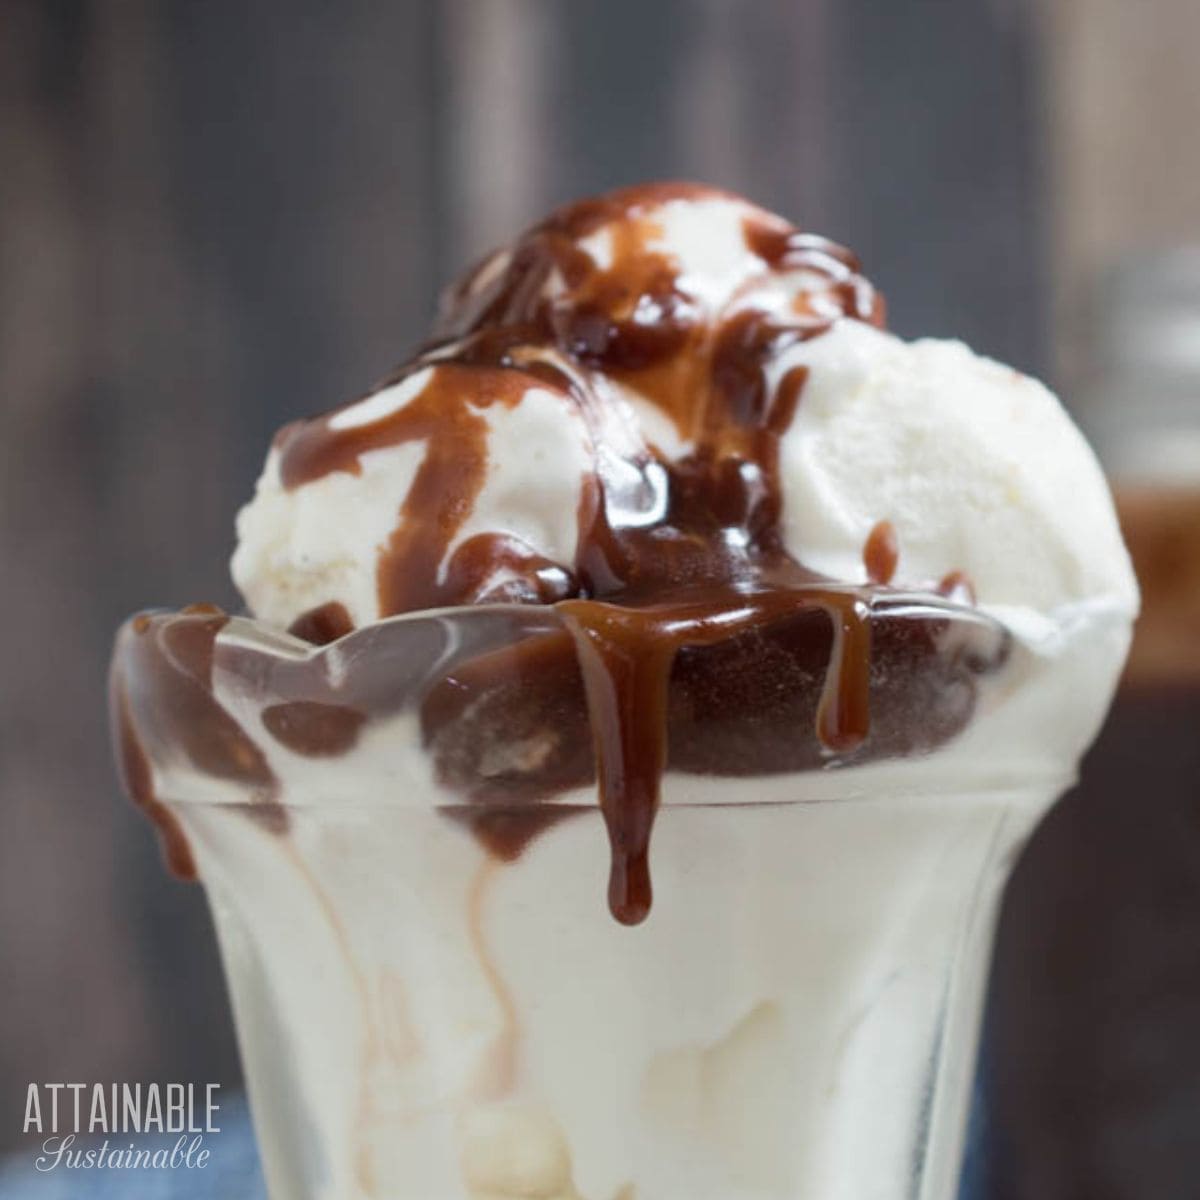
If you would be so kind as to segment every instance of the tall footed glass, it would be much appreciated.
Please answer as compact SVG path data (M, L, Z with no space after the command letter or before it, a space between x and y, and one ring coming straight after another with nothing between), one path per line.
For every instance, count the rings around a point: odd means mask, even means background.
M987 729L991 688L1002 714L1021 656L1001 630L970 611L898 605L872 619L876 653L870 689L876 748L843 761L817 746L810 729L820 683L780 667L769 703L797 724L787 747L728 663L691 659L672 672L668 759L652 838L653 911L635 927L613 921L604 902L611 853L594 790L587 704L569 637L554 610L498 607L396 617L320 648L211 611L138 617L122 631L114 661L113 703L126 783L163 829L175 868L203 880L220 940L259 1143L272 1200L950 1200L955 1195L994 913L1015 849L1074 768L1021 756Z

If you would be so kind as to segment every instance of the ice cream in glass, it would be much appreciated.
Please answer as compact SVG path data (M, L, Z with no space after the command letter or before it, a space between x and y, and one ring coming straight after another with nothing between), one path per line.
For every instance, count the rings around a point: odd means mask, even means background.
M564 207L479 264L446 292L429 341L367 396L279 431L239 525L232 569L247 615L204 607L136 615L120 632L112 674L114 730L127 789L160 828L173 869L204 882L218 931L267 1183L276 1200L950 1200L955 1191L995 905L1022 839L1065 786L1103 718L1126 652L1138 594L1102 472L1061 405L1042 384L950 341L903 341L885 330L883 304L851 253L735 196L694 184L631 188Z

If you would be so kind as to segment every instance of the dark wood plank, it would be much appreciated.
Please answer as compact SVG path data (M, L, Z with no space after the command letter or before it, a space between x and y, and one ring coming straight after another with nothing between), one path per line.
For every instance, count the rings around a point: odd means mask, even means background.
M0 518L5 676L0 716L0 954L6 982L0 1050L0 1093L11 1095L29 1079L234 1079L237 1066L201 890L168 881L148 829L119 798L109 755L103 692L108 650L116 623L135 608L206 598L235 603L226 568L235 509L248 495L272 429L289 415L329 405L365 387L420 337L437 271L440 208L430 105L435 29L432 6L311 5L284 23L273 5L45 4L15 0L0 12L0 251L0 442L4 456Z

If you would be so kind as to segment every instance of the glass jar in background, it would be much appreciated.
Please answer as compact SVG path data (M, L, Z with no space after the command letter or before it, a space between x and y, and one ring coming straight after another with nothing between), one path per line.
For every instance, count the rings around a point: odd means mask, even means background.
M1052 813L1034 838L1013 878L998 945L995 1002L998 1138L994 1198L1080 1195L1167 1200L1191 1198L1200 1166L1193 1116L1200 1106L1200 1039L1195 1032L1200 1000L1200 643L1200 244L1140 255L1110 275L1095 311L1087 385L1073 390L1076 412L1113 482L1123 527L1142 588L1143 608L1126 674L1105 731L1085 761L1080 784Z
M1102 339L1096 353L1099 369L1092 395L1085 397L1082 414L1115 487L1124 528L1143 591L1143 613L1126 676L1127 691L1200 687L1200 244L1144 256L1114 276L1100 325Z

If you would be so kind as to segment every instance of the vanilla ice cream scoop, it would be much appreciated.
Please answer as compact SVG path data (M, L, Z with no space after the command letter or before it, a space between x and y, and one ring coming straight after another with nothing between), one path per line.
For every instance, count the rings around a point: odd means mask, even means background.
M494 600L544 602L616 592L629 583L630 571L593 552L597 521L617 530L673 527L671 466L703 451L721 470L747 464L750 491L764 489L752 427L766 417L762 375L779 345L824 330L843 314L875 320L878 302L849 255L732 196L692 186L664 185L631 190L564 209L485 261L446 294L433 341L376 392L329 415L289 425L277 436L254 498L240 516L233 575L255 616L286 627L310 611L338 606L348 627L413 609ZM735 510L692 515L675 547L744 524L753 514ZM730 404L764 409L726 414Z
M233 575L255 615L282 627L325 605L341 606L347 627L419 607L487 601L545 602L622 590L629 572L600 569L586 552L599 509L612 526L672 526L672 468L696 463L754 477L731 512L717 511L730 489L709 486L705 512L684 533L717 541L755 538L754 487L773 489L772 533L790 558L834 580L865 581L863 546L876 523L889 521L898 538L895 585L931 586L955 572L965 574L982 606L1045 612L1098 599L1130 615L1137 606L1136 587L1105 483L1092 453L1058 402L1041 384L950 341L905 342L879 329L881 305L850 255L729 194L692 186L662 185L622 192L565 209L490 257L447 292L432 345L372 394L325 417L288 426L276 439L254 497L239 516Z

